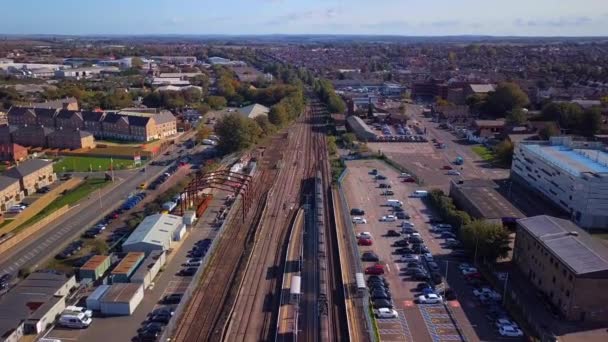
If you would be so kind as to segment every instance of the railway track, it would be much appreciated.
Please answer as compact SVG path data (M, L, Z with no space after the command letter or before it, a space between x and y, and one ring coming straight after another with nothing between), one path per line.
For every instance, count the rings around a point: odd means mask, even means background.
M268 340L274 333L277 310L280 298L280 285L278 281L284 265L284 250L292 219L298 208L294 204L298 203L302 180L304 176L303 170L297 167L301 151L306 151L306 115L303 115L295 124L289 132L290 138L287 147L284 151L283 165L268 196L267 209L261 220L257 230L254 244L237 297L232 313L222 338L226 341L249 341Z

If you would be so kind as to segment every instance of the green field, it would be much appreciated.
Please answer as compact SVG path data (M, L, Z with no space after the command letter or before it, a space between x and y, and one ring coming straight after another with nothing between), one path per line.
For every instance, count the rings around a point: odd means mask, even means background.
M471 148L473 152L474 152L478 155L485 161L490 161L494 160L495 156L493 150L489 149L484 146L475 146Z
M78 186L59 197L38 213L22 224L13 231L15 233L29 226L30 225L39 221L53 212L65 205L73 205L94 191L103 187L109 183L109 182L104 179L94 178L96 179L88 179Z
M111 161L114 170L128 169L134 166L133 160L129 159L114 159L99 157L85 157L65 156L54 164L54 172L89 172L106 171L110 170L110 165Z

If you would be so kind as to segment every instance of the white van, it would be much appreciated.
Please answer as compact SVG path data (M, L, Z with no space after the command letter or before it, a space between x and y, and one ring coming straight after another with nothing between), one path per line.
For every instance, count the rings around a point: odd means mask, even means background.
M416 190L412 195L412 197L416 197L421 198L426 197L428 195L428 191L424 190Z
M394 208L395 207L401 207L403 206L403 202L395 199L389 199L388 201L387 199L386 205Z
M79 306L75 306L71 305L73 306L68 306L64 309L63 314L75 314L82 313L86 316L90 318L91 318L93 314L92 310L87 310L86 308Z
M73 328L77 329L86 328L91 324L92 318L88 317L83 313L76 314L63 314L58 321L58 325L69 328Z

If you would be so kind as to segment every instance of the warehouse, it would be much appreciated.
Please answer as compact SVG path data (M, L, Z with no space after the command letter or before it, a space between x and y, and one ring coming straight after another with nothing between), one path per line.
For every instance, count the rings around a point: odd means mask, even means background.
M526 216L516 208L505 198L497 191L498 185L494 182L490 180L478 179L470 179L468 180L453 180L450 185L450 194L458 208L463 210L476 219L482 219L515 228L515 221Z
M166 261L166 256L165 251L152 251L144 260L141 265L135 273L131 276L130 281L132 283L142 283L146 289L150 285Z
M352 132L356 135L358 139L365 142L368 141L373 141L377 140L377 134L360 118L356 116L349 116L346 120L348 125Z
M180 241L186 231L186 227L181 216L166 214L156 214L147 217L143 220L123 244L122 249L127 252L144 252L147 254L155 250L169 250L172 241Z
M99 302L100 306L100 310L102 314L112 316L131 315L143 299L144 295L143 284L112 284L107 290Z
M110 287L110 285L100 285L87 297L86 301L86 305L87 309L95 311L99 311L100 309L100 301L103 297Z
M45 330L66 307L66 297L77 285L74 275L70 277L57 273L35 272L22 281L0 299L0 336L3 341L18 341L26 334L37 334Z
M145 257L145 253L141 252L131 252L126 255L112 271L110 276L112 283L128 283L130 280L130 278L134 273Z
M80 279L90 279L91 281L95 281L101 277L111 266L111 260L109 256L101 255L93 255L79 270L79 275Z

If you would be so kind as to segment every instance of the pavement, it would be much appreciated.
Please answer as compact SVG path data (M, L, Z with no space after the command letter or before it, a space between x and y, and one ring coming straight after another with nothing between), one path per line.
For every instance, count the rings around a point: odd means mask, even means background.
M356 225L354 233L365 231L371 232L374 238L374 245L367 247L360 246L360 252L372 249L380 258L380 263L385 266L385 276L389 282L396 308L400 314L400 320L378 320L378 326L383 341L480 341L518 340L513 338L506 339L499 336L491 322L487 320L474 297L471 289L457 269L458 262L447 256L450 250L443 247L442 240L428 231L427 217L433 213L421 199L408 197L412 192L421 188L414 183L403 183L399 181L397 171L378 160L347 161L348 173L343 184L347 201L351 209L355 207L365 210L368 223ZM386 202L387 197L380 195L381 191L368 172L375 168L387 178L395 194L389 198L404 201L404 208L412 217L411 221L420 233L439 265L441 274L447 275L447 285L456 292L457 300L447 302L447 308L442 305L418 305L414 300L417 295L414 290L418 282L402 275L401 270L405 265L397 260L397 256L392 254L394 247L390 247L396 239L383 236L388 229L400 230L397 226L400 222L378 222L382 216L389 214L388 207L380 206ZM365 261L364 267L373 264Z
M216 229L212 227L215 216L224 203L224 199L228 192L218 191L207 210L192 228L188 228L188 233L180 242L173 246L167 257L167 261L162 271L154 280L154 287L145 290L143 300L131 316L105 317L94 317L93 322L89 328L82 330L75 330L56 327L47 333L45 337L59 339L63 341L75 341L108 342L108 331L112 331L112 341L129 341L137 335L137 330L146 319L147 315L156 308L164 305L159 304L160 299L168 294L177 293L184 293L190 284L192 277L177 276L177 272L182 268L182 264L187 260L186 254L198 240L216 237L217 233Z

